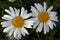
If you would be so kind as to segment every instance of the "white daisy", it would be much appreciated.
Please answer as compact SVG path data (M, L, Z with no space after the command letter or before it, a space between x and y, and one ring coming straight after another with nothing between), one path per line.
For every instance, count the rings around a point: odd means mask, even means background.
M21 9L21 14L19 14L20 12L20 10L15 8L14 9L11 7L8 8L11 10L5 9L5 13L6 12L10 15L5 15L1 18L5 20L6 21L1 22L2 27L6 27L3 32L9 33L7 34L10 36L14 35L12 36L17 39L21 39L21 33L24 37L26 35L24 34L29 34L27 30L24 28L32 28L31 25L33 25L34 21L30 20L32 19L26 19L29 18L31 15L31 13L27 14L27 10L25 10L23 6Z
M51 10L53 9L53 6L51 6L47 9L47 5L46 5L46 2L43 3L43 6L42 5L38 3L38 4L35 3L34 5L35 5L35 7L31 6L32 16L35 17L34 21L35 20L35 24L33 28L36 28L37 27L36 32L41 32L44 26L44 34L45 34L49 32L49 26L53 30L53 26L56 26L56 24L54 23L55 20L57 22L58 21L58 17L56 16L57 15L57 12L52 12ZM47 9L47 10L46 9ZM38 26L38 27L37 26Z
M16 0L7 0L10 2L14 2Z

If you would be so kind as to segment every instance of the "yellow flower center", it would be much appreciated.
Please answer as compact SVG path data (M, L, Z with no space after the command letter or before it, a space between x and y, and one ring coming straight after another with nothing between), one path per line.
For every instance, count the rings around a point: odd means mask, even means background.
M24 19L20 16L15 16L12 20L12 24L17 28L19 28L23 26L24 24Z
M41 11L43 12L39 12L38 15L38 20L41 22L47 22L49 20L49 16L47 12Z

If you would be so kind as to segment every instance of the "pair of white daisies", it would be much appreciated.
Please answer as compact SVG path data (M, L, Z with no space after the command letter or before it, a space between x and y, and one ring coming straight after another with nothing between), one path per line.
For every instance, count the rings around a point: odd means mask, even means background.
M35 2L34 6L35 4L35 7L31 6L31 10L32 12L31 13L27 13L27 9L26 11L23 6L21 9L21 12L20 9L16 9L16 8L9 7L9 11L8 9L5 9L5 13L6 12L10 15L5 15L1 18L5 20L6 21L1 22L2 27L7 27L2 31L5 32L9 35L7 36L12 36L17 39L21 39L22 34L24 37L27 33L27 36L29 34L27 30L24 28L36 28L36 32L41 32L43 28L44 30L43 29L44 33L45 34L49 32L49 28L51 28L53 31L53 26L57 26L56 25L54 22L54 21L58 22L58 17L56 16L57 14L57 12L53 12L51 11L53 8L53 6L51 6L47 9L46 5L47 7L46 2L45 3L44 1L43 6L42 5L38 3L37 5ZM26 19L30 17L31 17L32 16L35 18ZM33 26L34 27L31 26L32 24Z

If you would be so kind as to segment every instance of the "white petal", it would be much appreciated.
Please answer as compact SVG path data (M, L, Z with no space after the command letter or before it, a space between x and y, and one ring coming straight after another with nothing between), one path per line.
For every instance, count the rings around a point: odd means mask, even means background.
M24 12L24 16L28 14L27 12L29 11L25 10Z
M4 21L2 22L1 23L2 27L4 27L11 26L11 22L9 21Z
M52 30L53 30L53 25L52 21L49 20L47 23Z
M30 14L31 13L27 14L27 10L25 10L22 6L21 13L21 17L24 19L28 18L32 15Z
M36 3L34 4L36 8L37 8L39 12L42 11L43 11L43 6L42 5L38 3L37 5Z
M47 26L44 22L44 34L48 33L47 32L46 26L47 28Z
M24 28L22 28L22 30L25 34L29 34L27 30Z
M9 18L3 17L1 18L5 20L11 20Z
M21 34L18 30L18 39L21 39Z
M18 16L20 12L20 9L18 9L18 12L16 13ZM17 13L18 13L18 14Z
M49 27L47 23L44 23L44 33L45 35L48 31L49 33Z
M16 15L19 16L20 10L21 9L16 10L18 9L14 8L15 12Z
M32 28L31 25L24 25L24 27L28 28Z
M52 25L56 27L56 24L52 21L51 20Z
M57 14L57 12L49 12L51 16L56 16Z
M44 11L46 11L46 2L44 2Z
M26 20L25 19L25 23L29 23L27 22L31 23L35 22L30 19Z
M3 27L8 27L5 25L5 24L1 26Z
M6 9L5 8L5 12L6 12L10 15L12 15L10 10Z
M25 36L25 34L22 29L21 27L20 29L19 29L21 34L24 36Z
M19 30L15 29L14 34L15 39L17 35L17 31Z
M52 23L56 28L56 25L53 21Z
M31 18L29 19L35 22L37 19L38 18Z
M12 27L8 35L11 36L14 32L15 28Z
M12 28L11 26L6 28L2 31L5 32L6 32L6 33L10 31Z
M24 12L25 10L23 6L21 9L21 16L25 15L24 14Z
M17 39L21 39L21 34L19 28L17 30L17 36L16 34Z
M38 21L34 24L33 28L36 28L39 23Z
M33 25L34 23L34 21L30 21L32 22L25 22L25 25Z
M33 25L34 23L34 21L30 20L25 20L25 25Z
M52 20L58 22L58 17L56 16L50 16L50 20Z
M21 34L19 28L16 28L14 33L14 37L17 39L21 39Z
M52 10L53 9L53 5L52 7L51 5L47 11L48 12Z
M12 17L8 15L4 15L4 17L12 19Z
M21 17L25 18L23 19L27 19L27 18L31 17L32 14L27 14Z
M31 5L32 16L36 16L38 14L38 10L32 6Z
M40 23L37 28L36 31L37 32L41 32L43 27L43 23Z
M10 10L13 17L15 16L15 13L13 8L11 7L9 7Z
M12 18L12 17L8 15L4 15L2 18L2 19L7 20L11 20Z

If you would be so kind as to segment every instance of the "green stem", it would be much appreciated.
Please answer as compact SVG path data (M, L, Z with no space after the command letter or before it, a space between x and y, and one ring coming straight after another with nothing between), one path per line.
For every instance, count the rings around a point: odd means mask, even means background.
M40 40L39 34L40 33L36 32L37 35L39 40Z

